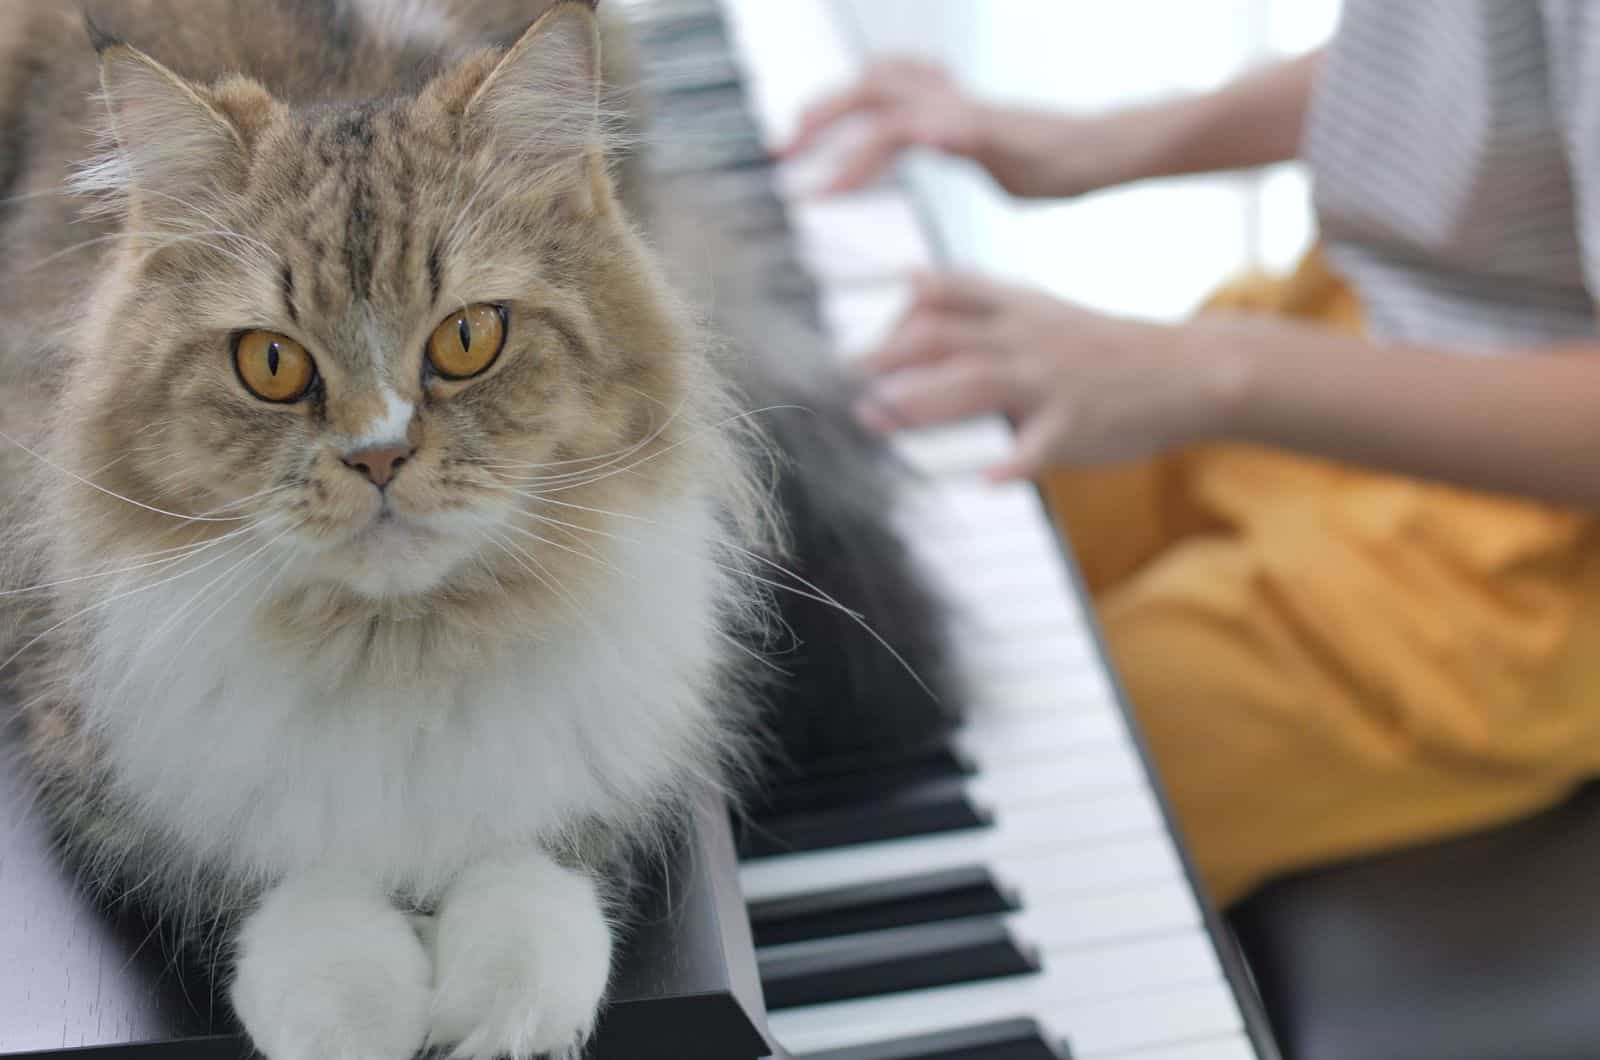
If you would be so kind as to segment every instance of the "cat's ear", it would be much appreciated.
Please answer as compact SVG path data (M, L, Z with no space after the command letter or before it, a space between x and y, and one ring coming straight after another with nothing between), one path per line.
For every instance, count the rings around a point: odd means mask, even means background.
M467 104L467 117L487 129L497 147L517 162L549 172L565 172L582 178L578 187L589 208L598 211L609 208L611 187L605 173L602 110L601 34L593 0L559 0L535 22L492 69Z
M201 90L134 47L117 41L97 39L103 97L106 104L110 149L95 171L85 174L88 189L124 195L146 219L174 219L194 211L222 185L238 177L247 153L239 127Z

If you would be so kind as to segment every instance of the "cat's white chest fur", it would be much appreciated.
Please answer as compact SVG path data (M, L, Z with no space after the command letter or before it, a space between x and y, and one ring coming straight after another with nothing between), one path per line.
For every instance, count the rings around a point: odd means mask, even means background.
M96 669L84 685L88 718L104 740L123 794L137 801L143 816L213 863L264 881L316 867L347 867L417 894L432 894L473 862L529 847L590 816L618 820L659 800L666 786L706 770L716 731L708 686L723 646L715 623L726 577L708 552L713 518L698 506L663 514L660 533L649 529L609 545L603 587L563 606L567 613L535 637L486 653L479 662L432 682L352 682L259 636L257 595L199 594L216 568L129 596L107 608L96 647Z

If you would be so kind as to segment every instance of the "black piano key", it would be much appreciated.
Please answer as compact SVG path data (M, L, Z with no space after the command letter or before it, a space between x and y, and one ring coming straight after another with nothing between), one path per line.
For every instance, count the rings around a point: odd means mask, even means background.
M987 868L980 865L760 901L749 904L749 915L756 945L765 946L1012 912L1020 908L1015 894L1002 887Z
M946 735L916 747L901 749L891 753L851 755L817 759L805 762L795 774L807 778L819 778L864 773L877 770L914 768L920 764L934 770L949 772L965 772L966 758L950 741Z
M739 853L742 858L753 859L787 853L810 851L946 832L986 827L992 823L992 815L971 800L963 777L929 781L864 800L858 805L816 812L757 817L744 823L739 835Z
M815 812L857 805L897 790L902 790L933 781L958 779L975 775L977 767L969 757L953 750L946 753L874 769L796 778L777 785L753 802L752 812L759 816L779 816L787 814Z
M795 1060L1070 1060L1070 1052L1052 1043L1034 1020L1010 1020L944 1032L804 1055Z
M881 995L1037 972L1037 956L1014 939L1005 923L995 917L967 920L785 945L756 952L764 996L769 1010Z

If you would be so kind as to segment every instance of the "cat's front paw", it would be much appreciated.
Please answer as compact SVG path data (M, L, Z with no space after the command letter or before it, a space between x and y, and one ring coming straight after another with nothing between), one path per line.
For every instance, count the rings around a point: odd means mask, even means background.
M239 936L239 954L231 995L232 1004L258 1050L271 1060L412 1060L425 1041L431 1002L432 961L408 919L382 894L357 880L328 873L290 881L272 891L245 923Z
M453 1047L452 1056L461 1060L528 1059L537 1056L575 1057L592 1031L609 976L612 939L595 883L585 875L559 866L542 855L516 861L477 867L464 874L448 891L438 912L435 927L436 994L429 1038L432 1045Z

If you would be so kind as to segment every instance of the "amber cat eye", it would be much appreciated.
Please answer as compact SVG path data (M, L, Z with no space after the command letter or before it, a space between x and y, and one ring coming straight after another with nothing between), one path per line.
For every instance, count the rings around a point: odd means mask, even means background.
M309 392L317 377L315 362L302 345L282 335L265 331L252 331L241 334L235 341L235 365L240 379L253 394L265 401L283 403L297 402Z
M442 377L454 380L467 379L482 373L493 364L504 347L508 329L508 316L504 307L490 304L477 304L451 315L437 327L428 341L427 356L432 368Z

